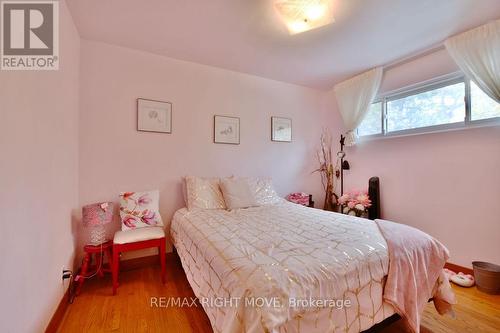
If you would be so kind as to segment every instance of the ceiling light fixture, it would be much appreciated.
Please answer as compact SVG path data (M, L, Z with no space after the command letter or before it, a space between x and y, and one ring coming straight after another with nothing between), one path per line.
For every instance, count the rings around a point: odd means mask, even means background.
M276 0L275 5L276 10L288 29L290 34L296 34L320 27L331 23L334 21L333 14L333 0Z

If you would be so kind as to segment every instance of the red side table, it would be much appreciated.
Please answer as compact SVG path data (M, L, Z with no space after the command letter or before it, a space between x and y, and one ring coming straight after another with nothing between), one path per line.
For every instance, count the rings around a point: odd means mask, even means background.
M78 284L76 291L76 295L79 295L82 287L85 280L97 275L100 277L103 277L105 272L111 272L112 262L112 254L111 252L113 244L111 240L99 245L85 245L84 248L85 254L82 262L82 266L80 272L75 280ZM91 267L92 257L95 253L96 263L95 268ZM104 258L104 254L106 254L108 259L108 265L104 266L103 260ZM88 273L89 270L93 270L93 273L89 274Z

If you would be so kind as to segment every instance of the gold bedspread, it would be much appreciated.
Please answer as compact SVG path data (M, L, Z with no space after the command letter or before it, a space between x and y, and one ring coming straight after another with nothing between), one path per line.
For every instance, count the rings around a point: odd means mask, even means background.
M171 227L171 235L189 282L204 308L215 332L359 332L372 326L393 314L393 308L382 300L383 286L388 269L388 257L387 246L375 223L369 220L305 207L287 202L278 204L231 211L198 209L193 211L182 209L175 213Z

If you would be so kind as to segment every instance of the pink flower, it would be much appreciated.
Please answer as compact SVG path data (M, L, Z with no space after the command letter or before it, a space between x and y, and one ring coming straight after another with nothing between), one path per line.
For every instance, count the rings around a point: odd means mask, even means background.
M347 205L350 209L353 209L355 207L356 203L355 201L349 201Z
M368 195L364 193L360 194L356 197L356 199L357 201L366 208L371 206L371 200L370 200Z
M366 210L365 209L365 208L362 204L358 203L359 204L356 204L354 208L357 210L362 211Z
M147 194L143 194L137 201L137 204L141 206L148 205L152 201Z
M141 221L149 225L156 225L157 223L156 219L155 218L156 213L152 211L148 210L144 210L141 219Z
M122 196L124 200L128 200L134 193L135 192L126 192L122 194Z
M350 198L349 194L346 194L342 195L339 199L339 203L342 205L346 204L349 200Z
M288 200L291 202L304 205L308 205L309 201L309 195L305 193L292 193L287 196L287 200Z
M134 216L130 215L128 215L123 218L122 223L126 226L130 228L134 228L136 227L135 222L136 224L137 220Z

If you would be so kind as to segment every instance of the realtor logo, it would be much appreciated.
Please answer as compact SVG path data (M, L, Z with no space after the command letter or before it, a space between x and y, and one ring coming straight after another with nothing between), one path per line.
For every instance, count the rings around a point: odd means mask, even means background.
M1 1L1 51L0 58L1 64L0 68L3 70L57 70L59 66L59 33L59 21L58 1Z

